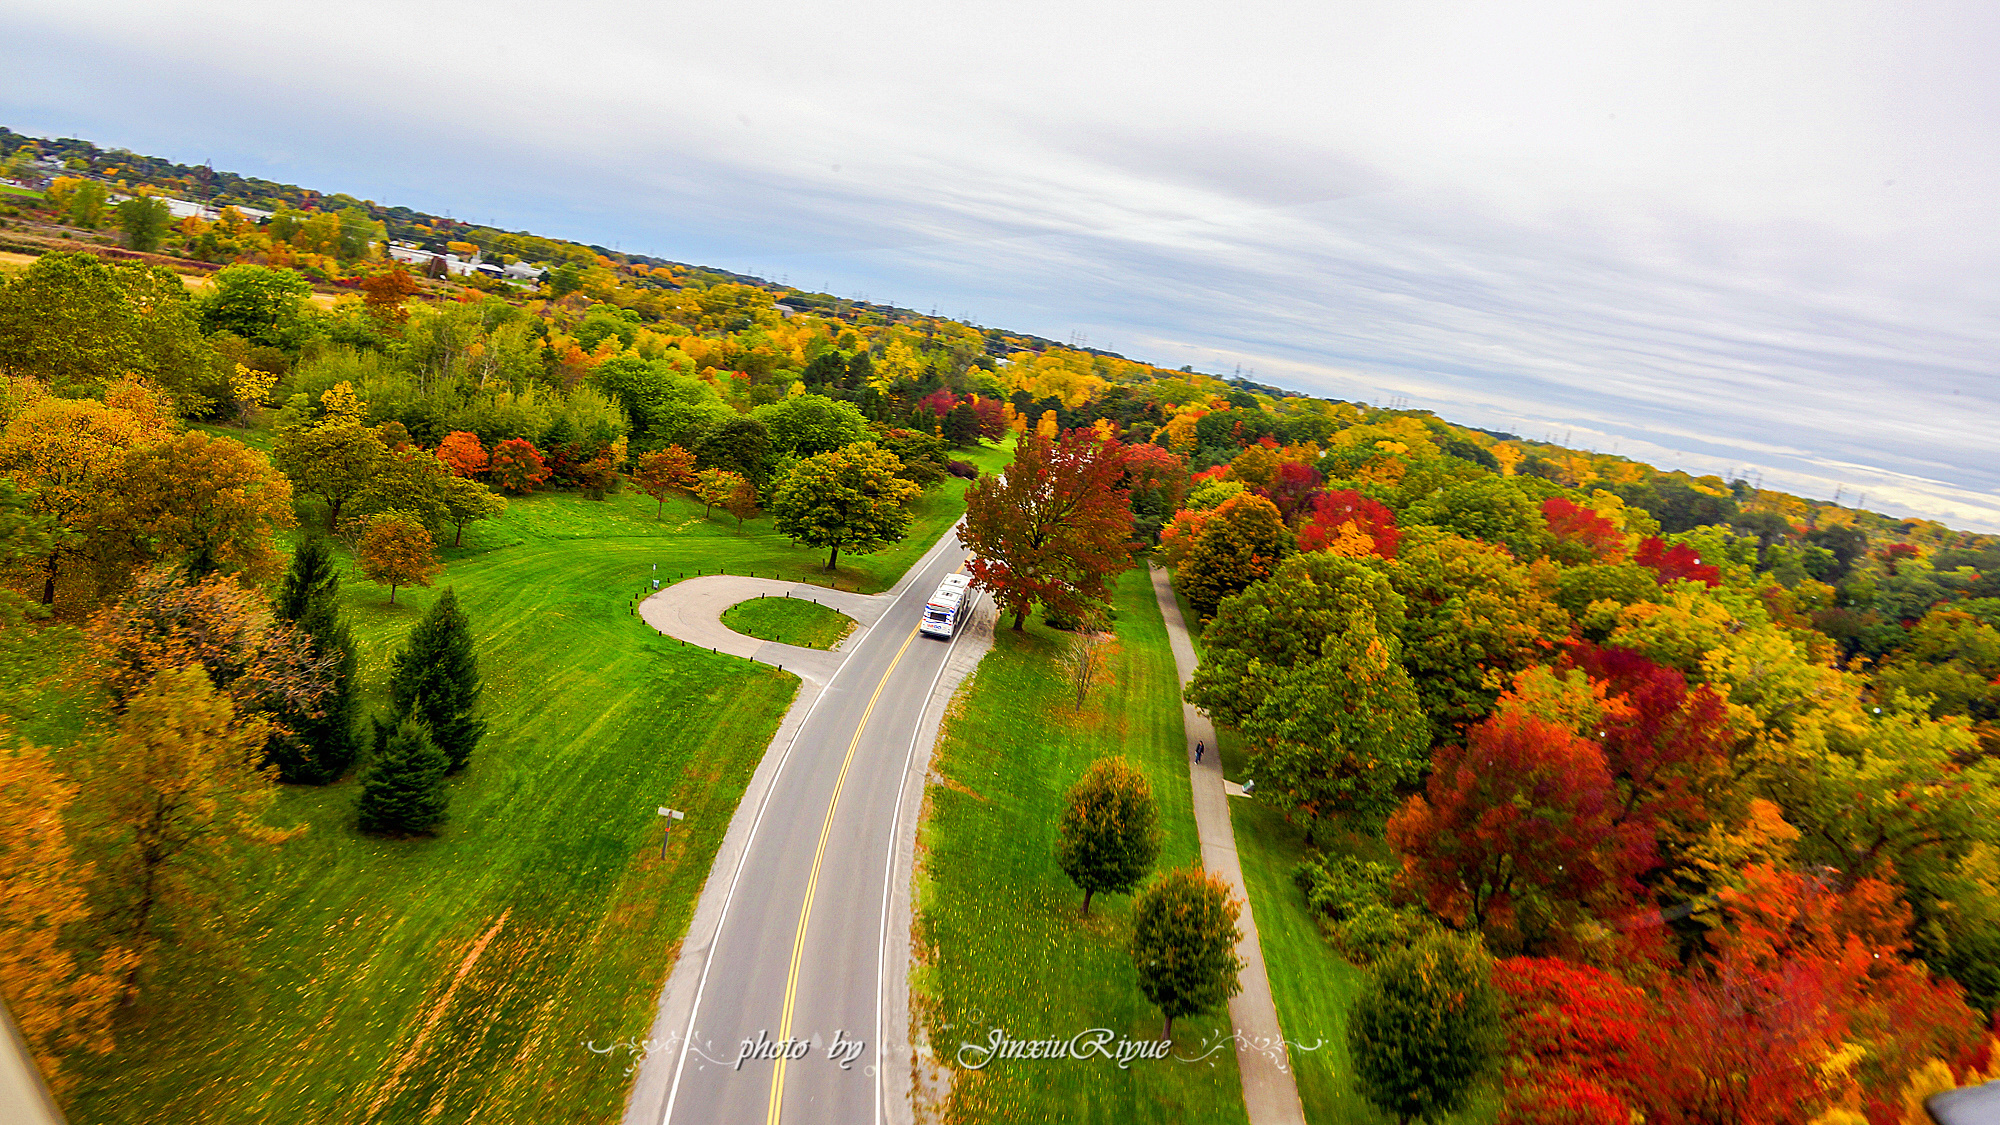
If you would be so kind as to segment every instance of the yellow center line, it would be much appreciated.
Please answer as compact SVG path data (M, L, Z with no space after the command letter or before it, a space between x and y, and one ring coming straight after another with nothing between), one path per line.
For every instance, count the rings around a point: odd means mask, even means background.
M848 748L829 805L810 871L792 953L777 1039L780 1044L789 1040L808 923L820 872L840 794L863 732L889 679L919 631L914 627L894 658L871 697ZM766 1125L778 1125L783 1097L783 1085L787 1061L782 1055L775 1062Z

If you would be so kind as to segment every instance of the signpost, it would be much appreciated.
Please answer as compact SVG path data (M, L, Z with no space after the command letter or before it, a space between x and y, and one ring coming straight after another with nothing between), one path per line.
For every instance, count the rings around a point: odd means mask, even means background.
M685 818L684 812L663 806L657 808L658 815L665 819L665 827L663 831L661 857L663 861L666 856L667 845L673 823Z

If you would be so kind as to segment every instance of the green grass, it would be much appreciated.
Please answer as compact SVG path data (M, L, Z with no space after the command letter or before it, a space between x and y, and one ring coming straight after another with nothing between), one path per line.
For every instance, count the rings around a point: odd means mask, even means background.
M658 543L650 540L517 538L513 545L457 554L446 574L474 625L491 728L468 771L452 783L451 821L436 839L379 840L351 828L356 782L285 791L272 820L308 825L308 832L240 873L224 901L223 923L239 944L240 964L194 950L173 950L142 1006L120 1027L118 1051L79 1063L87 1078L67 1107L72 1122L399 1121L461 1121L610 1122L618 1117L631 1058L584 1048L646 1035L657 996L729 818L797 683L793 677L756 664L683 647L648 630L626 605ZM348 578L345 588L370 707L385 695L384 666L437 591L404 589L393 608L382 589ZM551 496L525 506L560 524L566 508L586 523L602 506ZM655 805L688 810L663 862Z
M780 643L825 650L831 649L858 627L854 620L836 611L809 601L782 597L763 597L741 602L724 611L720 620L727 628L745 635Z
M1024 635L1006 629L955 701L940 746L920 839L918 898L920 954L912 989L934 1051L949 1058L961 1042L982 1042L994 1026L1017 1038L1062 1037L1101 1027L1138 1039L1158 1037L1161 1018L1139 991L1128 954L1130 899L1099 894L1088 919L1078 917L1081 895L1054 864L1055 826L1064 792L1096 758L1122 752L1148 775L1160 805L1164 844L1158 870L1199 862L1175 675L1165 630L1143 570L1121 577L1114 600L1121 648L1111 685L1098 690L1078 714L1072 689L1053 662L1066 635L1035 627ZM1042 1122L1245 1121L1226 1011L1176 1023L1176 1054L1195 1057L1218 1043L1221 1048L1197 1062L1147 1060L1122 1071L1103 1060L1000 1061L979 1072L961 1072L948 1121Z
M10 184L0 184L0 195L16 196L38 200L44 198L43 192L37 190L24 188Z
M263 427L247 428L231 424L191 422L187 428L206 433L214 437L226 437L268 455L271 451L276 435L274 431Z

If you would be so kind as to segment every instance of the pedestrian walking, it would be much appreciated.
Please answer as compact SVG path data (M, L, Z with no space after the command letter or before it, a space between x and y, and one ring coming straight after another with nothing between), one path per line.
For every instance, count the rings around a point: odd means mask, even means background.
M1198 740L1195 755L1195 760L1198 765L1201 762L1205 748L1205 741Z

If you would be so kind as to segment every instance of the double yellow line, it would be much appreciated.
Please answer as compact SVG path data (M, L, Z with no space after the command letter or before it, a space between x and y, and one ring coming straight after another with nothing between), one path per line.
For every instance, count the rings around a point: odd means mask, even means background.
M781 1044L790 1039L799 977L808 923L834 816L847 775L872 712L888 681L918 633L918 628L913 628L878 684L857 727L840 770L817 845L805 892L789 969L777 1039ZM787 1060L780 1056L774 1066L766 1125L779 1125Z

